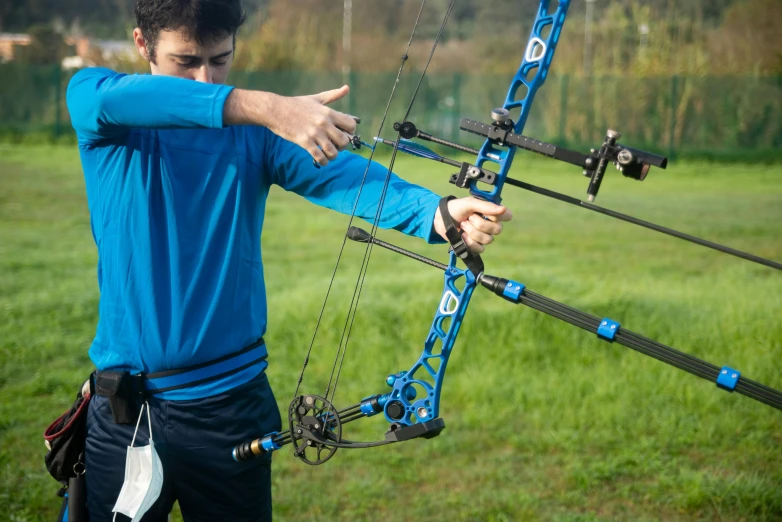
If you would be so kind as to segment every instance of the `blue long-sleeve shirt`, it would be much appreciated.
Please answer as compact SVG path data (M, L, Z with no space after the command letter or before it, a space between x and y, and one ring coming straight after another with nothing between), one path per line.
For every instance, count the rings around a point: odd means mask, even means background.
M266 199L272 183L294 192L315 203L350 215L367 160L346 151L326 167L316 170L309 153L260 126L223 126L223 107L232 87L161 76L119 74L99 67L77 72L68 86L67 101L82 160L93 236L98 249L99 321L89 355L99 370L120 369L147 373L198 365L238 351L266 333L267 311L260 242ZM439 196L394 176L391 180L379 225L435 242L432 227ZM383 166L372 164L355 214L372 221L387 171ZM255 375L239 373L231 384L240 385Z

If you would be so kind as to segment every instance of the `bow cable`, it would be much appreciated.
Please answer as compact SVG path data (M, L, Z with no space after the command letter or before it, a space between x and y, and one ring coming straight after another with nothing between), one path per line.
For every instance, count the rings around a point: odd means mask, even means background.
M328 401L333 401L347 350L348 344L364 283L373 246L370 242L366 248L357 280L353 298L351 302L352 309L348 313L332 371L325 396ZM426 63L423 69L404 116L403 121L407 120L411 111L436 50L444 32L445 27L455 4L455 0L451 0L441 22L438 32L432 46ZM402 137L400 132L397 132L397 136L387 171L374 220L371 229L373 235L378 231L380 220L397 155ZM342 243L347 240L350 224ZM417 27L420 17L420 12L416 22ZM362 182L362 187L366 180L366 174ZM402 60L408 59L406 53ZM331 390L331 398L328 397ZM378 132L378 136L382 133Z
M294 400L298 394L313 348L325 310L336 276L347 241L347 232L345 233L333 271L311 340L293 396ZM413 41L427 0L422 0L420 8L404 54L401 59L401 63L386 106L377 134L381 134L401 77ZM354 202L347 229L351 227L356 214L360 198L366 181L376 148L373 146ZM384 184L383 196L390 181L390 175L393 164L393 159ZM356 292L354 288L354 294L349 311L353 309L356 298ZM363 271L367 256L365 251L365 261L361 263ZM342 341L334 361L338 359ZM361 274L360 272L356 285L358 289ZM380 213L380 206L376 217ZM331 387L331 378L328 386ZM343 338L344 334L345 328L343 328ZM332 379L334 374L332 369Z

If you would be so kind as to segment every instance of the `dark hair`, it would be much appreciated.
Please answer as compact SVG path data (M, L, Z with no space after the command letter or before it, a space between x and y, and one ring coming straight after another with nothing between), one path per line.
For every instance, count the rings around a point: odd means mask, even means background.
M230 35L234 37L245 18L241 5L241 0L137 0L135 8L136 21L147 43L149 59L154 62L156 42L161 31L183 31L189 38L193 38L201 45L209 45L219 41Z

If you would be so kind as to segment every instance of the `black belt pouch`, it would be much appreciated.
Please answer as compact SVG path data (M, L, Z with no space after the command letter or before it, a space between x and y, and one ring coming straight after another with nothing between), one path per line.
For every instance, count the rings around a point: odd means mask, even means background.
M45 431L44 437L48 444L49 450L45 456L45 463L48 471L54 478L63 484L67 484L69 479L77 474L76 466L79 462L83 463L83 454L85 450L87 411L90 398L88 394L85 398L80 391L72 407L52 423Z

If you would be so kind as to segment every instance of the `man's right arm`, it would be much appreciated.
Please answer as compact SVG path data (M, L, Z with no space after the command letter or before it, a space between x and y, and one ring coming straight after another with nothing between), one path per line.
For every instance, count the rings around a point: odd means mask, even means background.
M235 89L229 86L203 83L185 79L156 75L130 75L117 73L105 68L88 68L77 73L68 85L67 102L73 126L82 142L92 143L122 135L132 128L220 128L226 125L256 125L265 127L284 139L300 146L323 166L349 144L345 132L355 133L355 120L326 106L349 93L348 86L310 96L286 97L266 92Z
M72 123L81 141L94 142L124 134L131 128L221 128L223 124L223 107L233 88L229 86L208 84L177 78L162 76L120 74L104 68L89 68L79 72L72 78L67 91L67 101Z

